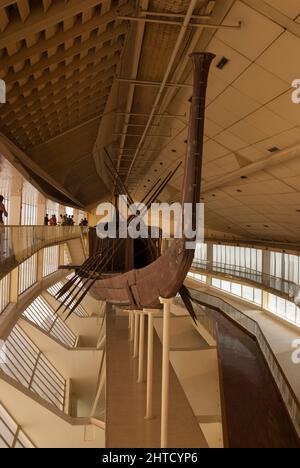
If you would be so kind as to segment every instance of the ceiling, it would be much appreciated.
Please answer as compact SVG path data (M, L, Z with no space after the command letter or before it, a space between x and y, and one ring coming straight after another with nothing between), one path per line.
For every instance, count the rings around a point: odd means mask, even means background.
M165 174L183 158L186 150L187 130L192 78L188 54L193 51L205 50L214 52L217 56L210 73L207 99L202 188L206 228L210 234L283 241L298 241L300 237L300 105L293 104L291 83L300 76L298 61L300 50L300 0L196 0L191 22L198 26L184 28L184 18L192 2L185 0L96 1L58 0L0 1L0 77L6 81L8 103L0 107L0 131L51 177L64 190L89 209L110 195L113 185L104 149L108 150L123 181L136 199L141 199L159 177ZM162 195L163 200L175 201L180 198L183 169L180 169ZM229 60L222 70L215 67L223 56ZM217 25L209 28L201 27L199 23ZM157 16L154 12L163 12L167 16Z

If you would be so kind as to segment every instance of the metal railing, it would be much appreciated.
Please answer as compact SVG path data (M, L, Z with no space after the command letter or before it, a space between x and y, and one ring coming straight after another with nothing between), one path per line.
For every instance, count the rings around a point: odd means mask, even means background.
M64 285L65 283L61 281L48 288L47 291L48 293L54 297L55 297ZM75 315L79 316L77 317L86 318L90 316L81 304L79 304L74 311ZM77 300L73 300L73 296L71 295L70 299L68 300L66 305L67 305L69 309L73 307L75 304ZM59 302L63 302L67 297L69 293L65 293L64 295L59 298Z
M55 245L72 239L81 238L85 249L87 245L87 240L88 228L76 226L55 226L51 227L45 226L0 226L0 279L2 278L14 268L27 259L42 248Z
M28 308L24 311L23 316L25 317L43 330L52 337L53 337L65 346L69 348L74 348L77 340L77 338L75 335L60 317L54 311L41 295L36 300L32 302Z
M21 428L9 414L0 403L0 448L35 448L31 442L22 430Z
M0 349L0 367L3 372L18 382L26 388L32 391L64 412L65 395L66 381L46 358L18 325L16 325L5 342L5 346Z
M194 260L192 267L203 273L207 273L223 275L227 277L241 279L256 285L260 285L269 290L276 291L284 294L287 299L292 300L297 296L300 291L300 287L296 283L261 272L244 267L234 265L218 263L219 262L211 262L203 260Z
M10 275L8 275L1 280L0 281L0 314L4 311L9 304L10 302Z
M238 324L255 338L263 355L276 384L287 409L298 435L300 438L300 404L297 397L277 359L268 341L258 323L254 320L221 298L212 295L189 287L189 289L194 299L204 306L209 307L222 312L232 320ZM201 314L205 315L203 310ZM211 329L211 320L209 326ZM201 321L201 316L199 318Z

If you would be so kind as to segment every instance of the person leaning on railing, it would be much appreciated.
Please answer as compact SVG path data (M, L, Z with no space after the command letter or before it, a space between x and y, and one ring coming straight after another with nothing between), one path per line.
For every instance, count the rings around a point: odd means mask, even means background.
M4 202L4 198L1 194L0 197L0 225L4 225L3 215L4 217L8 217L8 213L3 202Z

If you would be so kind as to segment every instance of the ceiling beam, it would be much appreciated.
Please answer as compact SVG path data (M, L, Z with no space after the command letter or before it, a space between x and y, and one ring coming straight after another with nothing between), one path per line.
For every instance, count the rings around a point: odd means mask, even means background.
M22 127L16 129L16 136L11 128L12 127L2 127L15 139L31 141L34 138L39 138L42 142L43 138L48 138L53 136L51 133L52 129L61 131L61 130L69 127L65 125L69 118L72 124L74 119L80 119L87 116L85 114L100 114L106 101L106 96L96 103L94 101L100 97L96 94L92 95L90 99L86 100L84 105L80 107L75 107L70 111L64 111L59 114L54 110L53 114L56 120L50 121L44 117L41 118L41 123L38 129L32 122L26 128Z
M159 87L161 83L160 82L143 80L131 79L130 78L116 77L116 80L120 82L128 83L133 84L137 86L152 87ZM167 84L166 82L166 87L185 88L192 88L193 84L183 83L176 83L168 82Z
M28 59L39 55L48 50L52 50L65 43L101 27L105 26L113 21L115 18L117 11L128 11L132 10L132 6L130 4L126 4L120 7L114 7L108 12L102 15L95 15L89 20L84 23L80 23L78 19L74 26L74 27L66 31L61 28L55 34L55 35L49 38L40 38L38 42L29 48L24 45L19 51L10 56L6 53L2 56L0 66L4 70ZM123 24L112 30L118 35L117 30L124 31L119 33L120 34L125 34L128 26Z
M56 96L52 103L48 104L47 101L47 107L42 107L44 103L39 103L29 112L31 113L24 116L24 112L20 112L17 119L13 118L9 119L6 119L6 125L15 124L24 126L26 122L30 122L39 121L42 114L47 118L49 118L54 107L54 102L58 101L55 105L55 111L64 110L70 108L76 104L80 103L89 97L93 92L92 90L96 87L97 91L105 96L108 96L111 86L110 84L106 86L106 88L99 90L97 83L89 88L88 88L82 92L73 93L70 99L67 94L64 92L59 93L61 97Z
M15 85L13 89L7 93L7 97L8 101L12 98L16 97L29 92L32 92L38 88L44 86L48 83L66 75L70 75L75 72L85 67L92 66L98 66L101 59L101 55L97 52L93 51L88 54L84 59L78 60L73 60L71 64L67 65L63 64L59 65L54 71L45 71L41 77L37 79L32 78L25 84L21 88L19 85ZM116 65L119 61L119 53L116 53L113 57L101 62L103 69L112 67Z
M42 169L30 158L19 148L11 141L3 135L0 135L0 151L9 162L28 180L42 192L46 197L48 196L36 182L30 178L28 174L24 168L20 163L21 162L32 171L51 185L71 200L78 206L83 206L80 201L75 198L72 194L58 183L51 177Z
M7 27L5 31L0 34L0 48L3 49L14 45L18 42L23 40L29 35L37 34L72 17L74 17L80 13L105 2L105 0L77 0L67 1L61 0L58 2L52 3L49 9L45 12L42 6L38 7L33 7L30 15L25 23L20 20L12 21Z
M25 112L30 111L31 107L35 105L43 99L51 101L51 98L55 97L59 92L63 91L67 92L72 89L76 91L74 87L80 88L78 87L84 88L89 87L93 81L105 83L108 80L112 80L114 75L115 68L112 68L104 74L100 68L101 67L90 67L82 73L76 73L70 79L62 78L55 84L50 83L40 91L36 91L25 98L22 96L12 104L7 103L4 108L3 116L9 115L12 111L16 115L20 109Z
M259 171L266 171L270 168L275 166L279 164L284 164L288 161L295 158L300 156L300 143L294 146L264 157L264 158L258 161L252 163L240 169L233 171L226 175L221 177L218 179L207 183L203 183L203 193L206 193L212 190L218 189L225 185L226 185L237 180L242 176L248 176Z
M134 22L139 22L159 24L170 25L174 25L180 27L184 26L182 21L165 20L141 17L131 16L127 16L119 15L116 19L122 20L126 20ZM188 28L214 29L233 30L241 30L242 26L242 22L240 22L236 25L225 25L221 24L203 23L194 23L190 22Z
M44 56L36 63L34 65L26 64L23 69L18 72L10 71L4 79L6 84L7 85L27 79L32 75L39 73L46 69L48 69L52 66L64 62L69 58L73 58L87 50L92 49L104 42L97 36L91 38L82 44L78 43L66 50L61 50L49 58ZM97 54L99 59L109 56L123 48L123 41L120 37L116 42L111 45L107 45L101 48ZM111 33L108 37L111 39L115 36Z

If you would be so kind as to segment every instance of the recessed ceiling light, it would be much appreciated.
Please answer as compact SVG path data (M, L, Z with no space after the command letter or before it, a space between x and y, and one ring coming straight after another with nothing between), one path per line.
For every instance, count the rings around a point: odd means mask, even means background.
M242 193L242 190L240 189L235 190L239 193Z
M216 194L212 194L212 197L216 197Z
M220 61L217 63L216 67L221 70L228 64L229 60L229 58L228 60L225 56L223 57L222 57Z
M241 176L241 179L248 179L248 177L244 175L245 176Z
M280 149L279 148L275 146L276 147L273 147L267 150L271 153L274 153L278 151L280 151Z
M172 152L175 153L177 152L176 149L172 149Z

